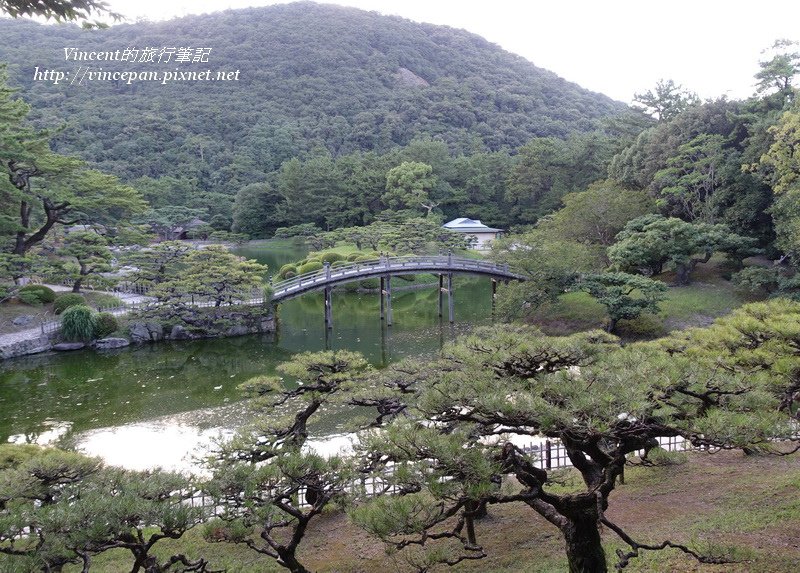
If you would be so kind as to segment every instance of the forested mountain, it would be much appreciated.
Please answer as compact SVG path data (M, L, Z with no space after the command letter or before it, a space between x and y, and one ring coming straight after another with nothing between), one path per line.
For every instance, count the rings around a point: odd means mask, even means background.
M33 107L31 117L39 126L67 126L55 139L56 152L78 154L96 167L130 182L146 177L137 184L155 205L177 202L231 216L232 198L240 188L253 183L275 181L274 173L289 159L337 158L367 151L383 156L420 139L437 140L454 156L502 151L511 154L534 138L552 137L558 140L609 129L609 121L627 111L623 104L585 90L468 32L343 7L304 3L223 12L156 23L141 22L85 31L74 25L46 26L26 21L0 20L0 61L7 62L10 82ZM93 71L186 71L237 72L231 81L125 81L85 80L79 86L33 78L36 69L71 72L74 79L89 64ZM207 63L93 61L65 61L65 47L86 51L123 51L128 48L210 48ZM159 186L170 192L153 192L154 181L168 176ZM280 222L290 224L294 218L276 215ZM354 223L364 218L359 214L347 220Z

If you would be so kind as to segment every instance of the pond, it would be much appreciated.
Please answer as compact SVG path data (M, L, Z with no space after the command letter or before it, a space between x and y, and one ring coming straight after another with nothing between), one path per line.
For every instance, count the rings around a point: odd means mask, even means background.
M0 441L41 442L58 437L112 463L134 467L184 467L195 445L208 442L221 433L225 435L246 421L248 412L236 387L253 376L274 373L276 366L298 352L328 349L345 349L362 352L375 367L382 367L403 357L436 353L445 342L477 325L491 322L491 284L487 278L460 276L455 277L456 324L451 325L437 316L437 293L434 287L393 292L394 325L387 327L379 320L379 298L377 294L333 291L333 329L325 329L322 294L314 293L280 304L278 311L278 327L275 335L158 343L98 353L91 350L26 357L0 363ZM271 269L304 256L304 250L288 242L265 242L244 246L239 253L269 265ZM338 432L341 421L332 415L321 431L330 434Z

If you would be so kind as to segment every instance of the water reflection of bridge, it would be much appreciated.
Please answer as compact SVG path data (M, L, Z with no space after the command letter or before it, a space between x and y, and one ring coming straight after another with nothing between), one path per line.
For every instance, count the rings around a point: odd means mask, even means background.
M333 266L326 263L322 269L296 276L274 284L273 302L278 303L314 291L324 290L325 298L325 323L328 328L332 327L332 305L331 292L334 286L375 278L380 279L380 316L388 325L392 325L392 287L391 278L395 276L424 273L430 273L438 276L438 315L443 316L443 295L447 293L449 322L454 322L453 274L471 274L492 277L492 294L495 294L497 281L525 280L524 276L509 270L508 265L499 265L488 261L446 255L442 256L418 256L382 257L373 261L358 262Z

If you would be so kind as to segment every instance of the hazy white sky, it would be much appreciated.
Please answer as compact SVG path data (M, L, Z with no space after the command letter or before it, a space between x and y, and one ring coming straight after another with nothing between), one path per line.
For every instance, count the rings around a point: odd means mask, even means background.
M742 98L753 94L753 79L762 51L780 37L800 41L800 2L789 0L661 0L461 0L337 0L328 2L401 16L417 21L443 24L473 32L569 80L622 101L630 102L634 93L651 89L659 78L671 79L705 98L723 96ZM108 0L110 6L133 20L141 16L153 20L241 7L285 3L281 0Z

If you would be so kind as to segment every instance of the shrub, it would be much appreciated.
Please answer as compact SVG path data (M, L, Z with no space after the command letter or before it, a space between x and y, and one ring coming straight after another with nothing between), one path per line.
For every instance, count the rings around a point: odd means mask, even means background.
M230 240L230 233L226 231L218 230L211 232L208 236L208 238L213 241L217 241L224 242Z
M341 261L336 261L331 264L332 269L333 268L340 267L344 266L348 264L348 262L343 260L339 260Z
M310 261L303 265L298 268L298 274L303 274L314 271L320 270L323 268L323 264L319 261Z
M19 299L27 304L38 305L40 304L51 303L56 299L56 293L48 287L41 285L27 285L20 288L17 295Z
M281 267L276 277L281 280L289 278L292 276L296 276L297 272L297 266L293 264L286 264Z
M94 338L103 338L118 330L119 326L117 319L113 314L106 312L97 314L94 333ZM72 307L76 309L80 307Z
M620 320L617 324L616 332L625 337L640 339L651 339L660 337L666 335L667 331L663 318L655 314L645 313L634 319L626 320Z
M70 307L80 305L85 305L86 302L83 296L77 293L73 293L63 293L56 296L53 307L55 314L60 314Z
M733 275L732 281L735 285L737 290L751 295L760 296L771 294L779 290L781 285L781 274L778 269L753 266L748 267Z
M39 298L37 292L27 291L25 292L17 292L17 299L25 304L32 306L39 306L43 303Z
M68 341L74 341L87 342L94 338L97 320L97 312L85 305L76 305L68 308L63 312L61 320L62 334L63 338Z
M378 260L380 258L376 255L377 256L367 255L362 255L364 256L357 257L354 262L369 262Z
M333 252L324 253L321 257L322 262L334 263L342 260L345 258L341 254Z
M363 252L357 251L351 253L347 255L346 260L351 262L355 262L359 257L363 257L365 255Z
M95 308L114 308L124 306L124 302L119 298L113 295L101 293L93 296L93 304Z

